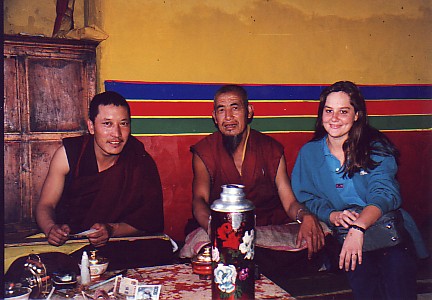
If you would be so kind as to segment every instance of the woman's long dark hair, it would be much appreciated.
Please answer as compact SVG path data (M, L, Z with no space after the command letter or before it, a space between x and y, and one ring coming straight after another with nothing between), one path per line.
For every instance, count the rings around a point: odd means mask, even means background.
M343 167L344 174L351 178L355 173L361 170L371 170L380 164L371 159L371 155L389 156L393 156L397 159L399 155L398 151L391 141L381 132L369 125L365 100L358 86L349 81L339 81L324 89L320 95L320 101L318 111L318 115L315 126L315 132L312 140L321 140L327 133L322 123L323 111L328 95L334 92L345 92L350 98L350 102L358 116L349 132L347 140L343 143L343 149L345 157L345 161Z

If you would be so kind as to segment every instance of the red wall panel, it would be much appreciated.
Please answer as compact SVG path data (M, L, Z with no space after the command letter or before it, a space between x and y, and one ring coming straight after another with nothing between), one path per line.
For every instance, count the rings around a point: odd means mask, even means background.
M165 232L176 240L184 240L184 227L187 221L192 215L191 201L192 197L192 180L191 155L189 147L199 141L204 136L178 136L160 136L138 137L145 145L147 150L153 157L157 163L163 187L165 214ZM401 153L398 176L404 201L403 206L407 211L411 213L420 227L427 222L432 215L431 203L432 195L432 186L430 181L432 166L432 131L408 131L406 132L388 132L387 134L396 145ZM284 145L288 172L291 173L299 149L312 137L312 133L282 133L278 134L269 134Z

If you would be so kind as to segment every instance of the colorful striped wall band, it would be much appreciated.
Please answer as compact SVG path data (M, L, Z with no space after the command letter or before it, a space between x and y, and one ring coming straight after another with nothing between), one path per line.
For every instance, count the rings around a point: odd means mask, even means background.
M211 119L211 114L214 94L221 84L179 83L127 82L110 80L105 82L105 89L118 92L126 98L130 104L133 119L132 124L132 134L137 135L201 135L210 133L216 130ZM255 116L251 126L263 132L309 132L313 131L318 105L318 98L321 91L326 85L245 85L251 103L255 109ZM432 85L362 85L361 88L367 100L367 106L371 124L381 130L388 131L415 131L432 130Z

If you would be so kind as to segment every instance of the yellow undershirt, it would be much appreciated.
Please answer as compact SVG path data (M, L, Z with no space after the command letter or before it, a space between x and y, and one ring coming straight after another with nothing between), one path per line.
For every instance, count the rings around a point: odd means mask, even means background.
M246 152L247 145L250 133L250 126L247 126L247 134L244 145L242 153L242 162L241 160L242 164L241 164L243 167L243 164ZM240 170L240 176L242 176L242 167Z

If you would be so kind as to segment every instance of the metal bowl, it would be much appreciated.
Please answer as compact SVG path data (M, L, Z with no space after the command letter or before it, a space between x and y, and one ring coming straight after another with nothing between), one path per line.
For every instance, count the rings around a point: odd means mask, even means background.
M30 294L32 291L33 290L27 287L12 287L14 288L6 289L4 295L5 299L14 300L25 300L29 299Z

